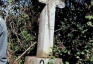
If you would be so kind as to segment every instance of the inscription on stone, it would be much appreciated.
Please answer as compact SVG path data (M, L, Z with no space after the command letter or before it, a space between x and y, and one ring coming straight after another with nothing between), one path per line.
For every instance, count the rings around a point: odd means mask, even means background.
M43 62L45 61L41 59L39 63L40 64L46 64Z

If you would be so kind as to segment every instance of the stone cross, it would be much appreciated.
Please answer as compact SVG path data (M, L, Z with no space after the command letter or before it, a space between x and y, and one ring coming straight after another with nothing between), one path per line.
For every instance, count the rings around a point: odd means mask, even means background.
M51 49L53 46L53 41L54 33L55 19L55 14L56 6L58 6L60 8L64 8L65 6L64 2L60 0L40 0L38 1L46 4L46 5L42 11L40 16L39 25L39 30L38 41L37 50L37 54L34 58L34 56L27 56L25 59L25 63L23 64L51 64L49 63L57 64L63 64L62 59L58 58L52 59L48 56L51 55L52 51L52 49Z
M50 54L51 56L52 50L51 48L53 47L53 41L54 33L55 19L55 14L56 6L58 6L60 8L64 8L65 6L65 4L63 0L39 0L39 2L43 3L47 4L46 5L41 13L40 17L39 28L38 42L37 49L37 57L49 57Z

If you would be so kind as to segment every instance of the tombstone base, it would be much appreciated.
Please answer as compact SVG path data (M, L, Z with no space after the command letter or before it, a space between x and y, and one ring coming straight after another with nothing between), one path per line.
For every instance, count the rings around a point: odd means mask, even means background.
M35 57L27 56L25 59L25 63L23 64L63 64L62 59L58 58L50 59L52 58L43 58Z

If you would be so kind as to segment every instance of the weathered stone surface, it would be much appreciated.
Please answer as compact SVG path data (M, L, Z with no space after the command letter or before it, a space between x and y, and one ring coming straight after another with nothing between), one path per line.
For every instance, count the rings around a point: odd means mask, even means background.
M47 4L50 4L48 3L54 1L52 2L56 4L56 6L58 6L60 8L64 8L65 6L65 2L64 4L65 0L39 0L39 2Z
M25 63L23 64L63 64L62 61L62 59L58 58L53 59L49 58L43 58L35 57L27 56L25 59Z
M41 3L42 1L42 3L47 1L48 5L47 3L46 5L41 13L40 17L39 26L39 32L38 39L37 52L37 56L40 57L49 57L47 56L51 55L52 51L52 49L51 49L53 46L54 32L55 22L55 15L56 5L60 6L60 8L61 8L65 7L60 5L63 5L64 2L60 0L39 0Z

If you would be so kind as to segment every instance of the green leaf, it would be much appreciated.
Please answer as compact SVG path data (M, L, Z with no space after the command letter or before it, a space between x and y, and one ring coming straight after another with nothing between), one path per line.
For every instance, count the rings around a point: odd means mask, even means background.
M91 5L93 5L93 0L91 0Z
M77 52L78 55L80 55L80 52Z
M89 30L87 29L85 30L82 31L83 34Z
M66 60L65 64L69 64L68 60L67 62Z
M81 52L81 54L86 54L83 52Z
M93 40L88 41L91 42L93 42Z
M51 56L51 59L55 59L55 56Z
M93 27L92 22L90 21L86 23L88 24L86 25Z
M85 16L85 18L90 20L93 19L93 16L91 15L87 15L89 16Z
M69 37L73 37L73 34L69 33L68 34L67 36Z
M9 4L13 2L12 0L8 0L8 2Z
M91 62L93 62L93 55L90 59Z
M79 56L75 57L79 59L80 57Z
M20 59L18 64L22 64L23 61L21 60Z

